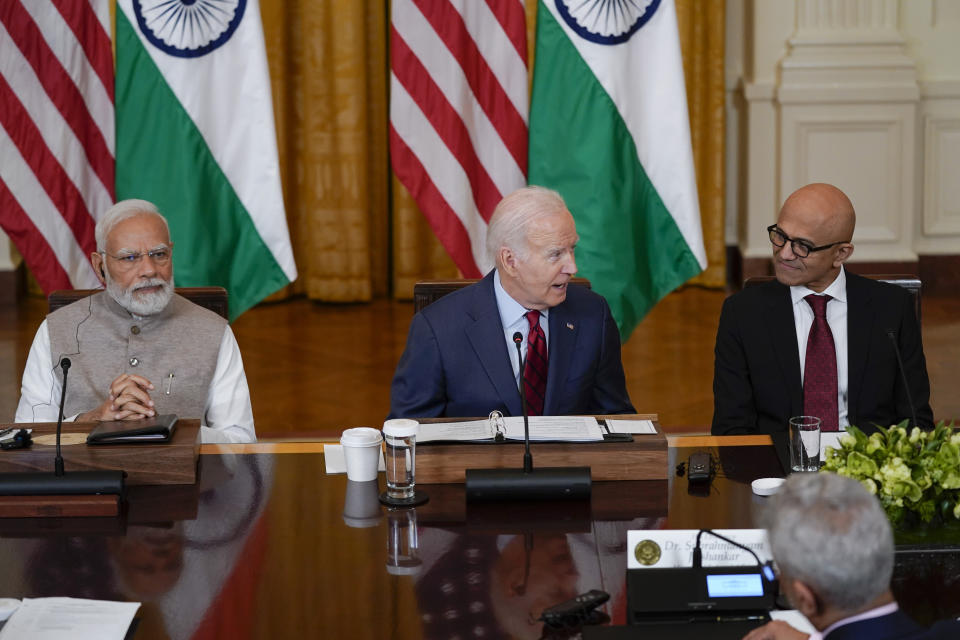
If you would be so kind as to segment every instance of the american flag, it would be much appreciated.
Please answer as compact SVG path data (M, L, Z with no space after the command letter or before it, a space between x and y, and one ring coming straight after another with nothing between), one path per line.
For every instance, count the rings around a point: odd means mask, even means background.
M393 0L390 39L391 64L390 147L392 167L400 182L408 189L456 265L465 277L478 277L493 266L484 249L487 223L499 199L526 184L528 99L525 11L523 0Z
M92 287L98 285L87 256L95 250L94 230L96 217L112 204L114 191L114 139L113 72L109 0L1 0L0 5L0 226L10 236L44 290Z

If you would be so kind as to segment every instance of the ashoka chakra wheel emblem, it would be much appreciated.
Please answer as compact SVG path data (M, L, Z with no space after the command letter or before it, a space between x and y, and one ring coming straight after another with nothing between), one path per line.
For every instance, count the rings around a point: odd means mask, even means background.
M555 0L557 9L564 20L579 36L589 41L601 44L613 45L625 42L653 16L660 4L660 0Z
M198 57L210 52L222 45L232 36L243 16L247 0L133 0L133 7L139 28L150 43L170 55L187 58Z

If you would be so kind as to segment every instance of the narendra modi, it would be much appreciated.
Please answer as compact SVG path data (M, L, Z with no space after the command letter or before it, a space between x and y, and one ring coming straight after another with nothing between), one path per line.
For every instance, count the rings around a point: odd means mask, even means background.
M206 442L251 442L256 439L248 387L238 345L226 320L174 293L173 248L167 221L152 203L142 200L125 200L108 209L95 226L97 251L91 254L91 267L106 289L49 314L37 331L24 372L15 422L56 422L62 386L61 358L68 357L71 361L64 411L65 419L86 422L142 419L170 413L201 420L201 439Z

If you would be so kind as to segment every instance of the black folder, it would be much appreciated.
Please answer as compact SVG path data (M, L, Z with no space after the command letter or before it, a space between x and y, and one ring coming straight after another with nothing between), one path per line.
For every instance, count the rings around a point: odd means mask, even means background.
M109 421L99 423L87 437L87 444L133 444L137 443L152 444L167 442L172 438L178 418L175 414L166 414L135 421Z

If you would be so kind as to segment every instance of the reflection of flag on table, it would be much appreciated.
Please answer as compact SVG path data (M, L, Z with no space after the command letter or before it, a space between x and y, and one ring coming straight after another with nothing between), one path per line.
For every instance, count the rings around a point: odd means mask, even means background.
M492 265L485 252L486 225L501 197L524 185L527 162L527 80L525 14L522 0L393 0L391 23L391 65L390 148L392 167L400 182L408 189L449 254L465 277L479 277Z
M116 19L117 76L116 81L117 170L116 189L118 199L136 197L154 201L169 220L174 241L177 284L182 286L221 285L229 290L231 319L296 278L297 274L287 228L280 183L271 94L259 8L257 0L196 0L188 4L163 0L118 0Z
M13 241L43 290L96 287L97 282L87 256L95 250L94 221L113 202L114 154L113 67L110 38L108 2L42 2L35 0L4 0L0 2L0 214L0 225Z
M579 270L608 301L624 338L659 299L706 267L699 213L675 9L672 0L619 3L619 11L606 11L606 0L551 0L539 3L530 131L530 182L554 188L562 194L575 217L580 240L576 251Z

